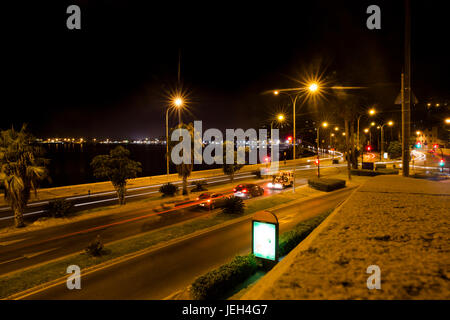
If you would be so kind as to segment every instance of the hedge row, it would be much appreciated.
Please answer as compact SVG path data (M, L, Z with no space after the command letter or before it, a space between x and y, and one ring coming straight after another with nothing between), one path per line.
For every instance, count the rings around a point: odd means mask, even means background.
M256 272L259 268L263 267L263 263L251 254L244 256L236 256L232 261L197 278L192 285L191 291L194 299L203 300L223 299L225 293L229 292L237 286L242 283ZM303 240L329 215L332 209L318 216L307 220L300 223L292 230L281 235L279 241L279 256L283 256L287 254Z
M227 292L241 283L256 272L260 264L260 262L251 254L244 256L236 256L232 261L197 278L192 285L192 292L194 299L200 300L211 299L222 299L225 292Z
M371 170L361 169L351 169L351 173L352 175L363 176L368 176L387 175L397 175L399 172L399 170L395 169L384 169L380 168L375 171Z
M315 189L327 192L346 187L345 186L346 182L345 180L337 179L319 178L315 178L313 179L309 179L308 182L309 186Z

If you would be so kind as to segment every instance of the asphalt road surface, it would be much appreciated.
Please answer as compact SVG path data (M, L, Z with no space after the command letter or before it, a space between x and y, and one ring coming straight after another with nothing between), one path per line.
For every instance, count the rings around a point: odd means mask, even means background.
M163 299L174 292L188 286L198 276L228 261L238 254L245 254L251 251L251 216L249 219L193 237L189 238L107 267L81 276L81 290L68 290L65 283L48 288L44 290L25 297L25 299ZM280 221L280 233L290 229L301 221L315 216L335 207L349 196L352 189L346 188L315 199L311 199L274 211Z
M0 275L5 274L81 251L99 234L104 244L139 234L199 217L210 213L203 208L198 208L195 203L187 203L162 212L155 212L152 207L141 209L133 209L115 214L104 215L80 221L4 237L0 238ZM307 183L307 177L314 176L316 171L310 169L297 174L296 185L300 186ZM263 198L283 191L266 189ZM335 168L323 169L324 174L328 172L335 173ZM246 201L253 201L261 197L257 197ZM262 186L266 182L259 182ZM283 192L290 192L288 188ZM222 190L226 192L231 190Z

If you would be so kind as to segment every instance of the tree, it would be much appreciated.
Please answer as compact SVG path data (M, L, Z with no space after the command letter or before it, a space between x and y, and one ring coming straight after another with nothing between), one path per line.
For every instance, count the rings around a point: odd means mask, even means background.
M193 170L194 156L194 128L192 124L185 124L181 123L175 128L171 130L173 131L179 129L186 129L189 133L191 141L190 150L190 163L184 163L184 160L181 164L177 164L176 167L177 172L180 178L182 178L182 194L187 196L188 192L187 187L188 183L188 179L191 174ZM181 137L179 141L170 141L169 154L169 158L174 146L183 141ZM180 154L180 157L183 157L183 150Z
M402 147L401 142L397 141L391 141L388 146L387 151L391 160L392 159L398 158L402 156Z
M142 171L140 162L129 159L130 151L121 146L118 146L110 151L110 155L99 155L94 158L91 163L94 172L94 176L98 178L108 178L113 185L118 195L120 205L125 204L126 186L128 179L134 178Z
M237 153L238 152L234 151L234 160L233 164L227 164L226 161L226 144L232 142L227 141L223 143L223 173L230 176L230 182L232 183L234 179L234 174L241 169L244 165L242 164L238 164L237 161Z
M42 149L35 144L35 139L27 130L26 125L23 125L20 131L15 131L14 128L5 131L1 131L0 136L0 185L2 185L5 191L5 198L11 207L14 213L15 226L19 228L25 226L23 218L23 213L30 198L31 190L37 194L38 183L47 177L48 173L45 167L47 160L41 157L43 153Z

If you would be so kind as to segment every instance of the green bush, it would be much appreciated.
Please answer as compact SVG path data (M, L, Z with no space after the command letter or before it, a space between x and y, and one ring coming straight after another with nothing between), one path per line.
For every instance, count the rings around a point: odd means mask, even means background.
M59 218L66 217L70 211L73 207L73 203L64 199L56 199L54 200L49 202L48 206L47 207L48 216L50 216L55 218Z
M380 169L376 171L379 175L397 175L399 174L399 170L397 169Z
M393 159L401 157L402 153L402 146L400 142L398 141L391 141L387 149L387 152L391 160L392 159Z
M244 212L245 206L243 201L241 198L233 196L227 199L226 199L222 212L228 214L241 214Z
M93 256L99 256L102 254L103 246L104 248L103 243L99 235L97 235L96 239L89 243L88 247L86 247L85 251L88 255Z
M204 180L199 180L201 181L197 181L193 184L195 184L195 187L190 191L193 192L198 192L205 191L209 190L204 186L206 185L206 181Z
M245 280L256 272L260 264L252 254L245 256L236 256L232 261L197 278L192 285L192 294L195 299L200 300L204 300L223 299L224 294Z
M159 192L160 192L165 196L174 196L175 194L178 190L178 186L175 185L170 183L165 183L167 184L164 184L160 187Z
M315 189L327 192L346 187L345 186L346 182L345 180L337 179L319 178L316 178L312 179L308 179L308 182L309 186Z

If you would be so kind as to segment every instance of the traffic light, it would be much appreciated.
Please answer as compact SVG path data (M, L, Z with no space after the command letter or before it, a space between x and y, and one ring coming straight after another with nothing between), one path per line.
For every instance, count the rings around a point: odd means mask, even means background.
M290 136L287 137L288 143L292 143L292 137Z
M366 147L366 151L370 152L371 150L371 146L369 145L367 146Z
M270 157L268 156L267 155L264 159L264 160L266 163L270 161Z
M433 147L433 149L436 149L440 146L438 144L434 144Z
M440 159L439 164L440 167L444 167L445 163L444 159Z
M317 160L316 158L315 163L317 166L320 162L320 160L318 159Z
M422 146L421 142L419 141L415 143L417 144L414 146L418 149L420 149Z

